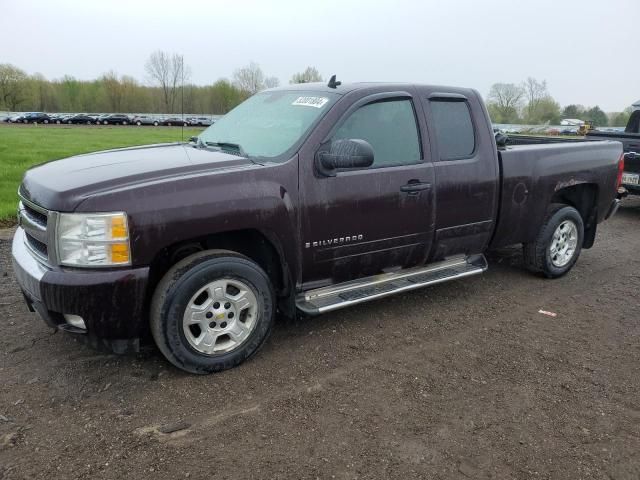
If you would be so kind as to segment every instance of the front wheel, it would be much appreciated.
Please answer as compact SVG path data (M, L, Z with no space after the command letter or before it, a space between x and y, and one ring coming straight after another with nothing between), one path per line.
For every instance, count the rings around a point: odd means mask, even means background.
M275 307L273 288L267 275L257 264L245 257L230 251L212 250L191 255L171 268L159 283L152 300L150 318L152 335L159 349L170 362L179 368L190 373L205 374L235 367L253 355L262 345L270 333L274 319Z
M555 278L565 275L576 263L580 254L584 238L584 225L581 215L575 208L562 204L555 204L551 206L535 241L524 245L524 261L527 268L532 271L544 274L547 278Z

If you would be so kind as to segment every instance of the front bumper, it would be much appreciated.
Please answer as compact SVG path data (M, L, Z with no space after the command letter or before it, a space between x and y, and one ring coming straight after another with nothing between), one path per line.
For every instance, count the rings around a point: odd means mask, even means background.
M148 267L104 270L86 270L52 267L43 264L32 255L25 244L23 228L18 228L14 237L12 247L12 255L14 272L29 307L37 312L48 325L66 330L86 333L92 344L107 346L116 351L137 350L140 338L146 329L146 321L145 302L149 271ZM86 331L70 328L65 320L64 314L76 315L82 317L86 326Z

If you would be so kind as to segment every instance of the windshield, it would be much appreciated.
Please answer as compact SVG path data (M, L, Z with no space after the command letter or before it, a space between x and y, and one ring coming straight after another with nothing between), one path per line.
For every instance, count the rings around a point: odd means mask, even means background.
M241 146L243 151L251 157L277 157L285 153L298 142L313 125L333 104L338 98L337 94L325 92L299 91L269 91L254 95L221 118L198 136L200 142L205 145L235 144Z

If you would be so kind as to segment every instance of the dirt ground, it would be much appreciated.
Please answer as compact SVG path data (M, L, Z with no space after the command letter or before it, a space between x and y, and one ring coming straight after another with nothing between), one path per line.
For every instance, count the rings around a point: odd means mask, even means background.
M266 347L254 359L231 371L205 377L190 376L174 369L154 349L135 357L99 354L67 334L54 333L25 308L10 268L10 232L4 231L0 245L0 479L41 478L279 479L283 478L572 479L640 479L640 201L633 200L600 229L594 249L584 251L576 268L565 278L549 281L524 272L517 248L491 254L488 274L402 295L311 319L278 323ZM556 318L539 313L540 309L557 313Z

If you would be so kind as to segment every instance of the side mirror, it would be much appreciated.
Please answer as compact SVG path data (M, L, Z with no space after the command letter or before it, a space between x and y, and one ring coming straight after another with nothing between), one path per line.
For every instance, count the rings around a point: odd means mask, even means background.
M196 143L198 142L198 138L197 136L193 136L189 138L189 142L192 143Z
M316 156L316 167L319 173L325 176L336 176L336 169L363 168L370 167L374 161L374 152L372 147L367 141L360 139L341 139L330 142L329 151L319 151Z

